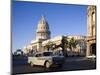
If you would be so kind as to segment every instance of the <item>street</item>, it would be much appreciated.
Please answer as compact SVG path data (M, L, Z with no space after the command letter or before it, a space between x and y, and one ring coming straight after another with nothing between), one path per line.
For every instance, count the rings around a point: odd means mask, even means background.
M49 69L44 68L46 67L40 66L36 66L32 67L28 64L24 65L18 65L13 67L12 69L12 73L14 74L18 74L31 73L36 73L49 72L53 72L66 71L82 70L96 69L96 61L94 60L87 59L84 57L70 57L66 58L65 62L62 67L52 67Z

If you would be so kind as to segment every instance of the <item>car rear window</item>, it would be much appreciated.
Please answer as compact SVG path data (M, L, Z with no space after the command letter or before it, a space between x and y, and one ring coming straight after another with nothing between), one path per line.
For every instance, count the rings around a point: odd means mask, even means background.
M51 52L45 52L44 51L43 56L52 56L54 54Z

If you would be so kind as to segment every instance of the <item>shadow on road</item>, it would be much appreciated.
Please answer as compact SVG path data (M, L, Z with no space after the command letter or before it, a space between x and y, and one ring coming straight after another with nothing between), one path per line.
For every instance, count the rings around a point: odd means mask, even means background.
M14 60L13 64L12 69L12 73L14 74L18 74L33 73L38 73L51 72L55 72L68 71L83 70L87 70L96 69L96 60L89 60L85 58L75 58L73 61L73 58L66 58L66 60L64 64L63 63L62 67L52 67L49 69L44 68L46 67L40 66L35 66L31 67L30 65L26 63L27 59L25 58L23 61L25 61L22 65L22 59L21 62L19 59L18 61L17 59L18 63L16 63L18 64L14 63L16 60L15 61L13 58L13 62Z

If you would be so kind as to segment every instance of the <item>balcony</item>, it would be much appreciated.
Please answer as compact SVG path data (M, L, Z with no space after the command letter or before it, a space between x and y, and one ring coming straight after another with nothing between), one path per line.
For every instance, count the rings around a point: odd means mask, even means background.
M86 41L96 40L96 36L87 36L86 39Z

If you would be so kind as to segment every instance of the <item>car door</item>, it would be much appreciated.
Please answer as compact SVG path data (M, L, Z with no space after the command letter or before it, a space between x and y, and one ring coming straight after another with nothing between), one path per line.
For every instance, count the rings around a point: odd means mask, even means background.
M41 56L37 58L38 62L40 65L44 65L45 61L45 58L42 56Z
M42 54L37 54L34 59L35 63L34 61L34 64L39 65L44 65L44 62L42 58Z

